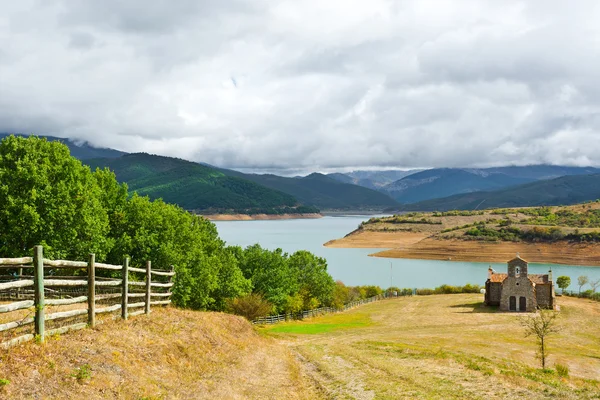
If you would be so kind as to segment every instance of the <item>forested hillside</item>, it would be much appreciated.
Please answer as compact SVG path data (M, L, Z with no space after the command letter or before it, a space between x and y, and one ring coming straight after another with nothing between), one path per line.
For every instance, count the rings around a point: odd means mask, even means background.
M318 212L316 208L301 206L293 196L255 183L245 179L225 175L222 171L203 165L179 159L141 153L136 153L117 158L84 160L92 169L107 167L114 171L118 180L127 183L130 189L141 195L147 195L152 199L161 198L167 202L177 204L185 209L200 212L226 212L252 214L259 213L274 214L308 212Z
M360 209L382 209L398 203L383 193L353 184L340 182L320 173L314 173L305 177L291 178L267 174L262 175L254 174L244 174L236 171L221 169L226 174L251 180L257 183L293 196L303 203L323 209L353 210Z
M521 207L528 206L557 205L568 205L593 200L600 198L600 173L591 175L572 175L549 180L543 180L495 191L477 192L462 194L405 205L397 209L407 211L434 211L467 210L491 208Z

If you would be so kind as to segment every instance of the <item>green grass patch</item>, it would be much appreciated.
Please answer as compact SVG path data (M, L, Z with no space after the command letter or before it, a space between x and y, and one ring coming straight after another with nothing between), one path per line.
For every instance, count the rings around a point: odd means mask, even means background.
M366 327L372 325L370 317L364 314L335 314L326 316L313 318L305 321L296 321L283 323L263 328L265 332L272 333L305 334L316 334L327 333L335 331L352 329Z

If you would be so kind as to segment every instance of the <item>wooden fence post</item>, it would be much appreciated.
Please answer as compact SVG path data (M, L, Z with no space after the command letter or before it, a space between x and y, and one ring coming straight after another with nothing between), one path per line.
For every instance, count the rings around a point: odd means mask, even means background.
M23 268L21 266L18 270L18 278L19 280L22 279L23 272ZM21 290L20 288L17 288L16 295L17 299L19 299L21 298L20 294Z
M44 305L44 282L43 247L39 245L34 247L34 286L35 326L35 335L38 336L40 343L44 343L45 318Z
M95 254L89 254L88 271L88 324L91 328L95 328Z
M152 283L151 274L151 261L149 260L147 261L146 270L146 285L145 306L145 313L146 315L150 314L151 291L151 281Z
M129 258L125 257L123 265L122 274L122 300L121 309L122 319L127 320L128 318L128 309L127 311L128 303L128 278Z

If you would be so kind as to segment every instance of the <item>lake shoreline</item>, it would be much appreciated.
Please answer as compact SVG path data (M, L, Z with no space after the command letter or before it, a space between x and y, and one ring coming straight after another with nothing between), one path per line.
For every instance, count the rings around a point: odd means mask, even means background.
M255 214L251 215L245 214L223 214L201 215L205 218L212 221L244 221L267 220L279 220L302 219L315 219L322 218L323 215L316 213L307 213L303 214Z
M552 243L498 242L493 242L439 239L430 237L422 233L408 232L379 232L358 230L350 233L343 238L332 240L324 244L325 247L342 248L361 248L386 249L369 255L373 257L407 259L477 262L503 263L512 258L518 253L526 260L533 263L588 266L595 267L600 266L600 245L587 243L556 242Z

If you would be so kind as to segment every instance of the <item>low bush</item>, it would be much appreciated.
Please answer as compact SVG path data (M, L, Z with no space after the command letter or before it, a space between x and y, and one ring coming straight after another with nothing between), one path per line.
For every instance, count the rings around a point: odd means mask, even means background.
M273 309L273 305L263 298L263 296L259 294L254 293L245 296L230 300L228 304L229 311L235 314L242 316L251 321L255 320L255 319L269 315Z

